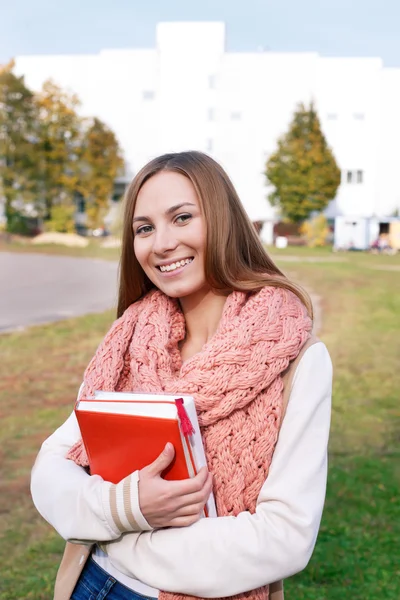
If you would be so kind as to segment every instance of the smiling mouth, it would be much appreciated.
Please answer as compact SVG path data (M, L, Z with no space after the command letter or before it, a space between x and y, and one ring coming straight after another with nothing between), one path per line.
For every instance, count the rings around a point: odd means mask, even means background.
M164 273L165 272L169 272L174 271L187 265L191 263L194 259L193 257L182 260L174 262L168 265L158 266L157 265L157 269Z

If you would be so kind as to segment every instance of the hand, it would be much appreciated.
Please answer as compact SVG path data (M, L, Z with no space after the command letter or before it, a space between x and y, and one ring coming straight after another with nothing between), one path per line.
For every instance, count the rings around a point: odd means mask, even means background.
M154 462L141 470L139 474L139 502L141 511L146 520L153 528L180 527L188 526L198 521L202 515L205 504L212 490L212 476L204 466L195 477L189 479L177 481L166 481L161 476L162 472L168 467L174 458L175 452L173 445L169 442L164 450Z

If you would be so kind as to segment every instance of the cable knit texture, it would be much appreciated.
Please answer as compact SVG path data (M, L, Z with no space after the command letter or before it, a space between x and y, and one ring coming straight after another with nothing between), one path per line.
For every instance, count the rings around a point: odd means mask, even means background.
M217 331L201 351L182 363L178 343L185 339L185 320L177 301L166 296L159 291L152 291L141 300L131 305L113 325L86 370L81 397L94 394L95 390L161 392L176 394L188 394L194 397L205 448L208 466L213 475L215 497L219 516L236 516L243 511L255 512L257 497L267 477L278 435L282 411L283 384L281 374L295 358L310 335L312 324L304 306L294 294L282 288L266 287L256 293L232 292L227 298ZM67 456L82 466L88 466L88 460L81 440L69 452ZM268 596L268 585L258 589L233 597L237 599L266 600ZM160 592L160 600L181 600L189 596Z

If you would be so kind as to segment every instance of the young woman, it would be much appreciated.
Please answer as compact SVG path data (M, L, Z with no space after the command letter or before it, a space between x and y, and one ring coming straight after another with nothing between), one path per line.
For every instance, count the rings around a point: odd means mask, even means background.
M169 600L183 594L209 598L233 596L263 600L273 596L274 583L305 568L315 545L325 496L332 371L330 358L323 342L311 343L312 309L308 295L282 274L265 252L226 173L213 159L196 151L165 155L153 160L138 173L127 192L122 249L118 316L85 372L82 393L104 390L185 393L194 395L208 463L192 480L167 482L160 476L175 454L170 443L155 462L116 485L88 473L88 463L74 414L43 444L32 472L32 497L42 516L68 541L87 546L68 545L67 554L76 548L75 569L82 570L78 582L65 564L61 570L55 598L125 600L143 597ZM297 358L297 363L284 420L284 376ZM218 518L199 518L212 488L216 499Z

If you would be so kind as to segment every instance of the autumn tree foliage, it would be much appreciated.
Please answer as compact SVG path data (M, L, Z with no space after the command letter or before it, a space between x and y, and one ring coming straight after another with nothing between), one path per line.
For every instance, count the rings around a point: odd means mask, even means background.
M28 205L38 205L38 188L37 173L39 165L37 149L38 143L38 118L37 107L34 95L25 85L23 77L17 77L13 72L13 62L0 68L0 194L5 202L5 214L9 225L13 227L15 221Z
M35 94L25 85L23 77L17 77L13 72L13 64L0 68L0 197L5 198L7 227L11 232L14 217L24 215L23 207L30 207L31 212L44 219L49 229L54 228L59 231L70 231L73 226L77 199L83 199L87 216L87 225L94 228L102 225L112 195L115 177L123 173L124 163L118 141L112 130L98 118L85 118L80 113L80 100L75 94L65 91L52 81L45 82L41 91Z
M69 208L73 206L81 167L79 163L82 134L82 120L77 113L80 103L76 95L65 92L52 81L46 81L36 99L39 112L39 119L38 128L40 133L38 146L40 165L38 176L41 183L41 195L45 205L47 219L51 219L53 206L58 206L62 205Z
M79 190L86 202L86 210L89 228L96 228L100 226L108 209L109 200L112 195L115 179L122 171L124 163L119 145L114 132L98 118L87 120L81 147L80 159L82 170L79 182Z
M298 105L288 131L278 141L278 147L275 153L267 160L265 174L269 183L274 187L269 196L269 200L273 206L279 207L283 218L295 223L299 223L305 220L314 212L319 212L325 209L330 201L335 197L341 178L340 170L323 134L318 116L313 103L308 108L303 104Z

